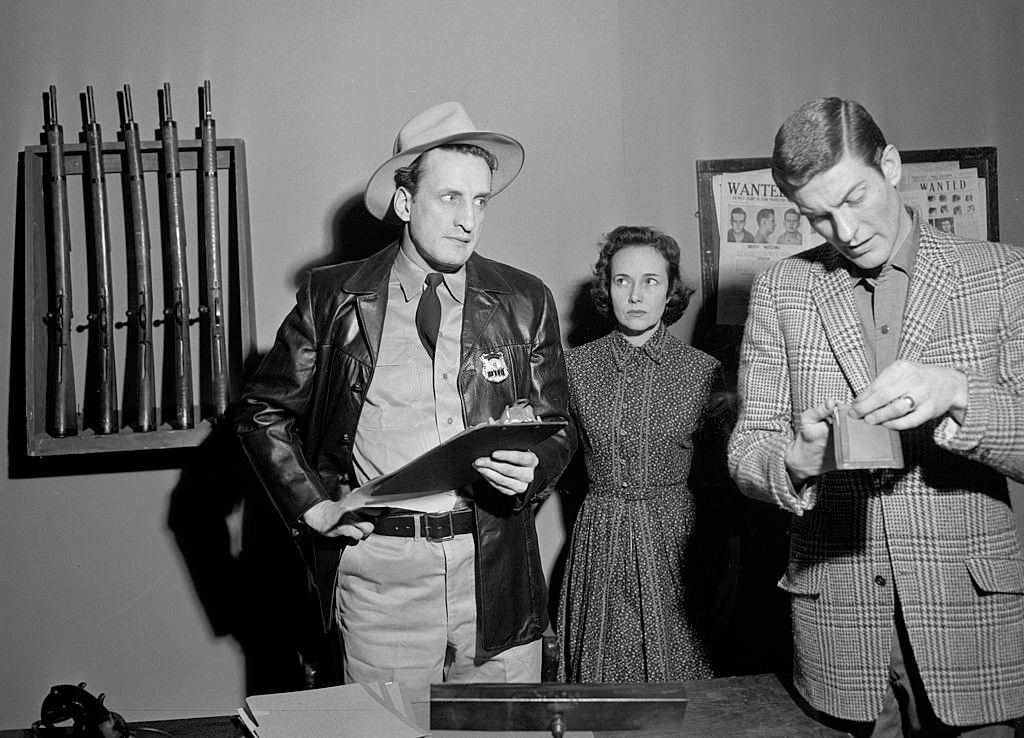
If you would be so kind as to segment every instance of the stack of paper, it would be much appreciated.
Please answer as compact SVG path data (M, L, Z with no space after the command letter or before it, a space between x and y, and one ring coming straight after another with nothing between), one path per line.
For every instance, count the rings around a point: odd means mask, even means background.
M328 737L335 738L375 736L390 738L421 738L429 734L416 727L411 705L397 684L380 682L372 684L349 684L336 687L285 693L251 696L246 699L246 706L237 712L249 733L255 738Z

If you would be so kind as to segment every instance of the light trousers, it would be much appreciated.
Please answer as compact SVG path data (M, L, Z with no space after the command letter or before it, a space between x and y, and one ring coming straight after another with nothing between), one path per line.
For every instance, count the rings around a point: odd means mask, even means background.
M542 648L539 640L507 650L489 659L476 660L477 615L474 540L472 534L463 534L444 541L370 534L368 538L344 550L338 572L334 614L343 639L345 682L393 681L401 685L406 695L413 701L429 699L429 684L443 682L540 682Z

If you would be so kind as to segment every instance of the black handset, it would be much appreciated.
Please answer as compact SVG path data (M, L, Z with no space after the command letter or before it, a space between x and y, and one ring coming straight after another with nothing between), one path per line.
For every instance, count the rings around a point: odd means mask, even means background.
M127 728L121 716L108 710L103 704L104 695L94 696L85 689L86 683L82 682L77 685L66 684L53 686L42 702L41 711L41 719L33 725L33 734L44 735L41 730L69 720L73 721L74 735L86 737L111 738L121 738L128 735Z

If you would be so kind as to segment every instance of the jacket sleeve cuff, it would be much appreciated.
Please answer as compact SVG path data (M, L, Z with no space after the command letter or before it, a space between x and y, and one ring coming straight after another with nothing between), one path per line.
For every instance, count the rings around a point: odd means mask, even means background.
M968 384L968 401L963 424L948 416L937 424L933 433L933 439L937 445L951 451L963 453L970 453L979 447L990 424L992 409L992 394L987 386L974 372L964 370Z
M798 487L794 485L785 464L785 453L780 449L773 462L773 467L770 473L771 488L772 494L777 504L784 509L799 516L815 507L817 500L817 477L810 478Z

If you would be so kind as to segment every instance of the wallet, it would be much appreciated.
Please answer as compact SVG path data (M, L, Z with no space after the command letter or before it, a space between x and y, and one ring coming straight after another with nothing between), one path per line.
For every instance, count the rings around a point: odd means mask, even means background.
M833 409L833 440L836 465L839 470L886 468L902 469L904 465L902 446L899 432L880 425L872 425L862 419L854 418L849 415L850 404L840 404Z

